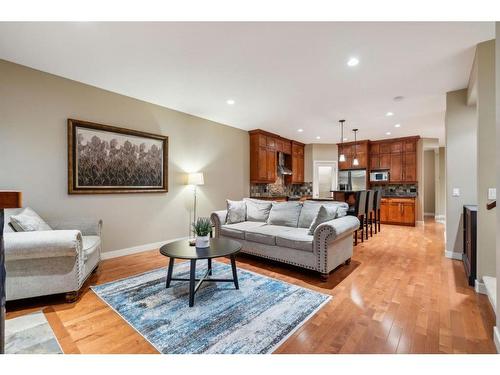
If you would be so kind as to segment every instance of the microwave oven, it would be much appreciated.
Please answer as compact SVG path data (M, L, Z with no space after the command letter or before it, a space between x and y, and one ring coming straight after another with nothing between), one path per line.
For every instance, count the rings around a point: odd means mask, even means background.
M389 180L389 171L381 171L379 172L371 172L370 175L370 182L385 182Z

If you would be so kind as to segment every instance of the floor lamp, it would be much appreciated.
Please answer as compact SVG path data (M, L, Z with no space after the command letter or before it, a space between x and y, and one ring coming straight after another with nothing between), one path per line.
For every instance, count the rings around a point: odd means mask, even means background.
M200 185L204 185L204 177L203 173L192 173L188 174L187 184L189 185L193 185L194 195L194 200L193 219L193 223L196 223L197 217L197 186ZM194 235L194 231L193 229L193 233Z

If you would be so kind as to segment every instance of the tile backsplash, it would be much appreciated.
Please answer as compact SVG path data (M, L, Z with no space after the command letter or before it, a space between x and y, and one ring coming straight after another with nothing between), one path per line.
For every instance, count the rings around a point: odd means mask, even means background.
M250 184L250 195L253 196L297 196L312 195L312 182L306 182L302 184L296 184L288 185L284 184L282 176L279 176L274 184Z
M418 196L418 186L415 184L392 184L390 185L385 185L373 186L373 189L382 191L383 196Z

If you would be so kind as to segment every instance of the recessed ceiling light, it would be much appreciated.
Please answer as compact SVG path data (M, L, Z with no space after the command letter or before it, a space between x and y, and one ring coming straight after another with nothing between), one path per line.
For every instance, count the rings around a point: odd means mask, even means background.
M356 57L352 57L347 61L347 64L349 67L353 67L358 65L359 63L359 59L355 58Z
M401 127L401 124L398 123L398 124L393 125L397 128Z
M235 100L231 99L229 99L225 102L229 105L233 105L235 104Z
M391 135L391 132L389 131L385 133L387 134L385 135Z
M386 115L388 117L392 116L395 114L392 112L387 112Z
M316 136L316 140L317 138L318 140L322 138L320 136Z
M303 129L299 129L296 131L300 132L303 132Z

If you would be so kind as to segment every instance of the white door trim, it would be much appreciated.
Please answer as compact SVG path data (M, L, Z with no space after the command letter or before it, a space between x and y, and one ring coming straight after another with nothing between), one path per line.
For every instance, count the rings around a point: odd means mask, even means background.
M322 165L331 166L333 166L334 172L333 171L334 177L332 185L332 189L337 189L338 181L338 164L336 160L314 160L313 163L313 198L318 198L319 195L318 178L317 168Z

